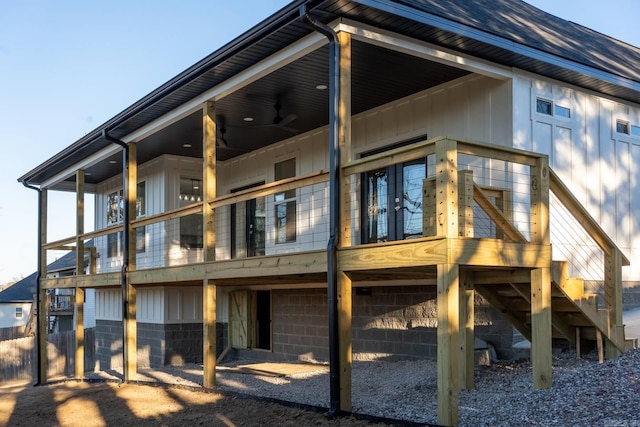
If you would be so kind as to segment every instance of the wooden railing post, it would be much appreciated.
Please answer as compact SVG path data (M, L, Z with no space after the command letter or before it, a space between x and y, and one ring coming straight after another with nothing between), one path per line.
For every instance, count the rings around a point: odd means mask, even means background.
M533 367L533 377L534 387L538 389L551 387L552 381L552 322L551 299L551 278L550 269L552 259L548 259L548 267L537 268L531 271L531 359ZM542 245L550 245L549 216L549 169L547 157L539 157L535 166L530 167L530 185L531 205L530 242Z

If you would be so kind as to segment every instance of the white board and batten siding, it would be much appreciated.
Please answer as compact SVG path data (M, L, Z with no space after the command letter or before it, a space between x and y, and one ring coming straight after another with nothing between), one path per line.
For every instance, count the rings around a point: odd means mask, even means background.
M567 87L558 82L539 79L527 73L519 73L514 76L514 147L548 154L553 169L631 261L632 267L623 268L623 281L640 281L640 221L640 136L626 134L617 131L616 124L621 121L633 126L640 126L640 106L605 97L574 87ZM539 113L536 107L538 98L552 103L554 109L552 115ZM570 117L566 117L566 110L561 114L555 114L556 106L570 110Z
M202 287L192 286L183 286L179 287L147 287L138 289L136 297L136 320L142 323L165 324L196 323L201 323L203 319L202 312L203 308ZM121 289L97 289L96 294L96 318L101 320L122 321Z

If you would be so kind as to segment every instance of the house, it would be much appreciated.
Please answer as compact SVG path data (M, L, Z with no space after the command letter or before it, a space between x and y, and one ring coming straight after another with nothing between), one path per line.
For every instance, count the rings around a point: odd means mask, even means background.
M37 280L38 272L34 272L0 293L0 329L13 329L13 331L0 335L14 338L35 334L35 324L37 317L34 303L37 292ZM75 325L74 314L75 297L72 289L52 289L47 291L45 303L47 308L46 331L52 333L73 330ZM67 277L75 274L76 262L75 251L71 251L47 265L47 278L54 278ZM84 328L90 328L95 327L95 318L94 307L95 293L92 289L86 291L84 309ZM88 262L90 256L86 256L85 266ZM88 241L87 247L91 247L92 243Z
M74 191L77 196L77 234L54 242L40 241L41 255L54 248L85 253L85 241L94 239L93 266L86 274L41 280L41 289L73 289L76 296L95 289L97 357L103 370L122 367L125 381L134 378L137 367L194 361L204 362L204 387L214 387L216 356L226 349L260 359L317 359L331 362L331 411L351 410L351 360L361 354L380 357L438 357L438 422L444 425L456 424L458 388L473 386L473 339L476 334L506 353L511 342L511 324L532 341L534 387L551 386L551 345L562 340L580 350L591 344L612 358L636 344L624 337L622 306L639 304L639 270L625 267L640 262L640 222L632 213L640 207L640 49L553 16L520 1L388 0L297 0L192 66L18 180L38 190L44 228L48 191ZM84 196L95 195L96 226L94 232L84 233ZM77 349L83 351L82 334L77 335Z

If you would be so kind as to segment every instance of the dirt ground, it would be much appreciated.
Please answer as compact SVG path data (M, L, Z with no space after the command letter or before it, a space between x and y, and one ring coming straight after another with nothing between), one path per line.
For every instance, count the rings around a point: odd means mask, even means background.
M223 394L173 386L156 386L110 382L99 382L93 383L70 381L35 387L28 383L12 383L0 385L0 426L188 426L366 426L383 425L347 416L329 420L321 413L258 400L239 397L231 394Z

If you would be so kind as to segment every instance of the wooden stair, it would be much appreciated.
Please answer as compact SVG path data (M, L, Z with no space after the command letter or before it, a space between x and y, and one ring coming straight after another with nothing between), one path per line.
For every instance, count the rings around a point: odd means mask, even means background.
M606 339L622 353L637 347L637 339L626 339L624 335L624 326L610 326L608 310L598 307L597 295L584 292L584 279L568 278L568 263L564 261L554 261L551 268L552 288L552 316L553 338L567 340L579 352L597 347L602 359L603 343ZM493 274L476 273L476 289L485 299L502 313L526 339L531 340L531 295L530 272L526 270L516 270L499 275Z

